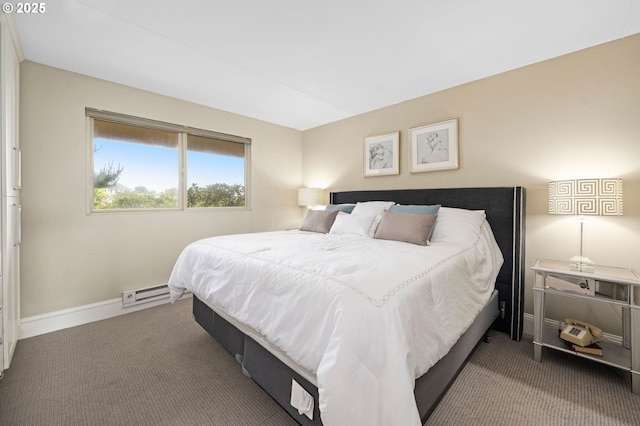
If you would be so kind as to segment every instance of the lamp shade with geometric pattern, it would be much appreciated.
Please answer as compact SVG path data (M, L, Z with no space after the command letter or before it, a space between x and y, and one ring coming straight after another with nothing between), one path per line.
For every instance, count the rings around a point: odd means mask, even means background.
M571 257L570 262L571 266L581 271L594 271L594 262L583 254L584 215L623 215L623 192L622 179L614 178L599 178L597 179L582 179L555 181L549 183L549 213L557 215L577 215L581 217L580 224L580 236L579 255Z
M582 179L555 181L549 183L549 214L578 215L623 215L623 188L622 179L614 178L598 178L596 179Z

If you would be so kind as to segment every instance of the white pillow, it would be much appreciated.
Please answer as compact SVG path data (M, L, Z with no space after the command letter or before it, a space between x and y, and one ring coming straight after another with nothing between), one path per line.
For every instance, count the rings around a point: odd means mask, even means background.
M371 201L367 202L358 202L350 214L357 215L374 216L381 215L383 211L388 210L391 206L395 204L394 202L380 201Z
M336 216L329 233L332 234L354 234L364 236L370 236L369 233L374 217L372 216L358 215L348 214L341 212Z
M365 216L372 218L367 236L372 237L374 236L382 216L382 212L389 210L391 206L395 204L395 202L389 201L370 201L366 202L358 202L350 214Z
M447 241L458 242L474 241L481 229L482 225L486 220L485 212L480 210L470 210L446 207L440 207L437 218L430 241L432 243Z

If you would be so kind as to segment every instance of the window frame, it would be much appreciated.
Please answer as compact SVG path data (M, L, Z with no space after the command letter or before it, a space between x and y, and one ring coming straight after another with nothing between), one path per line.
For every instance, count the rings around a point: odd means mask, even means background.
M178 212L247 211L251 210L251 190L250 185L251 179L251 139L249 138L175 124L86 107L85 111L87 148L86 153L86 163L87 167L86 178L86 202L87 214L145 213L154 212ZM174 208L130 208L94 209L94 202L94 123L96 119L125 125L141 127L157 130L178 133L178 206ZM187 135L192 135L229 142L244 144L244 188L245 206L216 207L187 207L187 174L188 170L187 157Z

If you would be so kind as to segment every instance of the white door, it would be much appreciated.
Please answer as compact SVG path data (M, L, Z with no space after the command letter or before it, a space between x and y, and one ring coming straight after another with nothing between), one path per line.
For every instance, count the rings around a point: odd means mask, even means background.
M18 113L19 63L15 47L6 22L6 15L0 15L0 133L2 144L0 152L0 183L2 199L0 217L0 251L0 262L0 340L0 374L9 367L20 332L20 286L19 282L20 224L20 154L18 130Z
M0 315L2 326L2 366L1 370L8 369L19 337L20 327L20 290L19 286L20 274L19 264L20 252L20 220L21 208L16 197L2 197L3 226L2 269L2 294L1 303L2 315Z

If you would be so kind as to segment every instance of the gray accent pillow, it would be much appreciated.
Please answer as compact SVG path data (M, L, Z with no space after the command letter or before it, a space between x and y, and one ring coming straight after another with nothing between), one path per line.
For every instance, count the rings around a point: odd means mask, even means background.
M389 211L384 211L374 237L378 239L392 240L427 246L429 241L437 215L432 215L405 213L401 213Z
M320 210L309 210L306 215L300 228L300 230L305 231L321 233L328 233L332 226L338 211L336 210L332 211Z
M353 210L355 208L355 204L350 204L346 203L344 204L330 204L326 206L326 210L331 211L335 210L342 211L342 212L350 214Z

